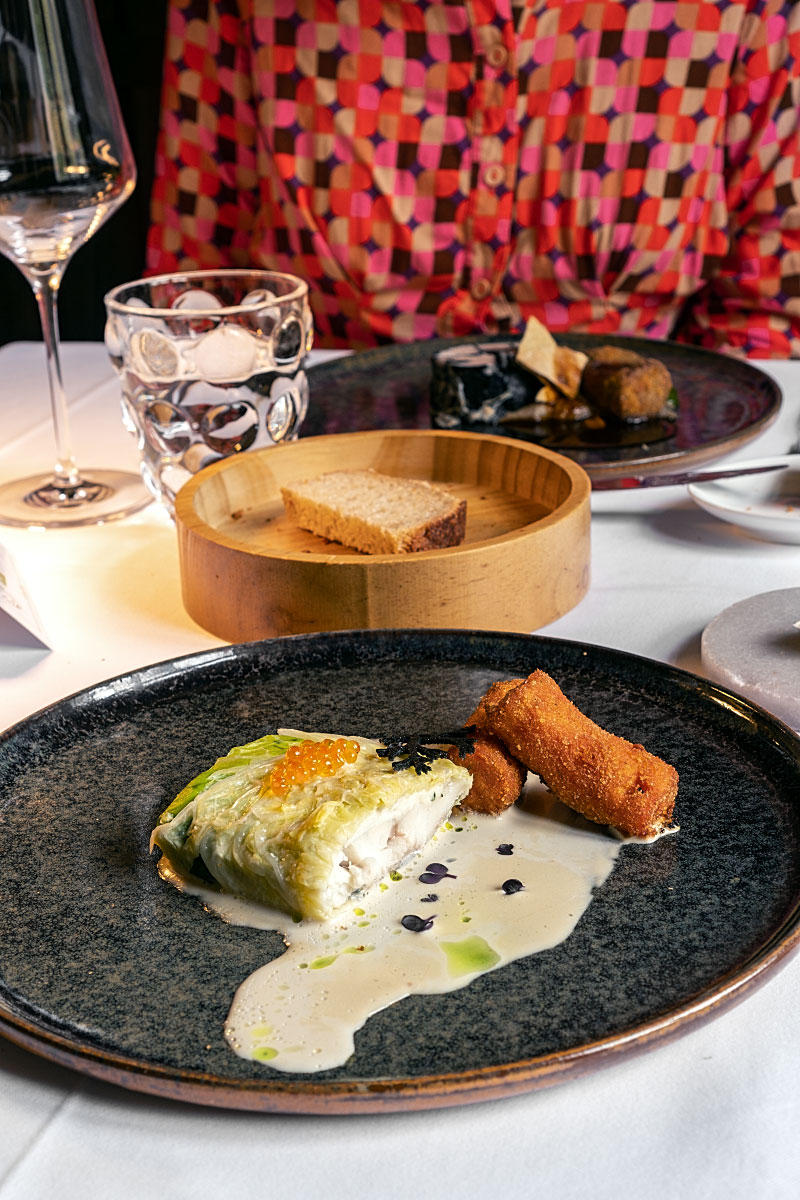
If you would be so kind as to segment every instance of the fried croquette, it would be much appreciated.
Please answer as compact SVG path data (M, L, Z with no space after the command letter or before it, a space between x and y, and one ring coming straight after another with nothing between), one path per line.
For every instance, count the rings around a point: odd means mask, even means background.
M489 723L486 708L487 704L492 705L497 703L510 691L524 682L524 678L516 678L508 681L496 681L492 683L465 724L474 726L480 730L489 730Z
M513 756L496 736L489 732L485 707L487 700L497 701L510 690L522 683L522 679L494 682L465 724L477 728L474 740L474 751L461 758L455 748L450 753L451 760L467 768L473 778L471 789L460 805L464 809L498 815L517 801L520 795L527 775L527 769Z
M524 681L495 699L484 698L484 714L489 728L526 767L539 776L560 801L592 821L612 826L627 836L650 838L664 831L671 821L678 784L677 770L639 745L603 730L567 699L553 679L540 669L535 671Z
M672 386L672 381L669 371L659 360L644 357L632 351L617 346L605 346L596 350L584 368L581 383L581 392L599 413L625 421L638 421L664 414Z
M479 731L474 738L474 751L461 758L454 748L450 753L450 758L459 765L465 766L472 776L472 785L468 794L461 802L462 809L498 815L516 802L522 791L528 770L510 753L499 739L490 733Z

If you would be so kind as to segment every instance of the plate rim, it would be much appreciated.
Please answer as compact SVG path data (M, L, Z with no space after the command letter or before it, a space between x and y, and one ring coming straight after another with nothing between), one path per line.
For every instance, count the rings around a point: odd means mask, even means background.
M665 1012L601 1038L509 1063L453 1072L405 1077L317 1081L269 1077L245 1080L164 1066L98 1048L44 1027L0 1001L0 1036L40 1057L100 1081L154 1097L234 1110L313 1115L371 1114L450 1107L525 1093L555 1084L617 1061L620 1056L654 1049L724 1012L769 980L800 948L800 894L744 961ZM800 735L757 703L707 678L643 655L573 639L487 630L397 629L324 631L208 648L130 670L78 690L35 711L0 733L0 750L36 722L49 720L67 705L80 713L96 695L98 701L113 693L117 684L155 685L170 677L256 656L259 648L311 642L395 642L422 638L442 642L456 638L531 646L541 643L593 653L609 661L652 669L678 686L701 692L706 701L723 706L771 735L800 762Z
M623 1057L656 1049L727 1012L764 984L796 954L800 944L800 924L796 920L793 936L783 938L767 953L756 954L724 987L703 991L663 1016L610 1036L505 1065L477 1068L448 1075L425 1075L392 1079L334 1080L322 1084L293 1080L235 1080L193 1071L172 1069L79 1045L57 1034L46 1032L8 1011L0 1000L0 1037L46 1060L102 1082L160 1099L169 1099L228 1110L320 1116L366 1115L448 1108L506 1098L541 1090L611 1065Z

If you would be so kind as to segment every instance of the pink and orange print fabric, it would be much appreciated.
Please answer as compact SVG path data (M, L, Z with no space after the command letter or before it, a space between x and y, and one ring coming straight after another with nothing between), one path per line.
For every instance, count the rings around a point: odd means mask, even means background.
M675 337L752 356L800 354L800 4L775 0L532 0L522 5L484 0L171 0L148 270L256 264L289 271L310 280L318 345L362 347L385 342L519 330L531 314L553 329Z

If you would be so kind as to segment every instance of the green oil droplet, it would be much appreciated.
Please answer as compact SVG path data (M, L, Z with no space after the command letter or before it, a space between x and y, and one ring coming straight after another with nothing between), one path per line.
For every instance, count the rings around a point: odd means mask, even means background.
M354 915L359 916L364 916L366 911L362 908L355 908L353 911Z
M252 1028L251 1032L254 1037L261 1039L269 1036L272 1032L272 1028L267 1025L260 1025Z
M368 920L363 920L365 921L361 921L357 922L357 926L360 927L365 927L369 926L371 922Z
M337 955L332 955L320 957L314 960L309 964L311 969L319 969L327 967L336 961Z
M448 961L448 969L451 976L455 977L487 970L499 963L500 957L483 938L474 935L460 941L439 943Z
M388 890L388 885L382 882L379 886L381 891L385 891Z
M392 871L390 874L390 879L393 881L400 881L403 877L401 873L397 871Z
M354 946L348 947L342 952L348 954L357 954L368 953L374 950L374 946L370 945L362 945L358 946Z
M470 916L462 916L461 919L462 923L468 923L472 920Z
M272 1047L264 1046L260 1047L256 1047L253 1051L253 1058L260 1061L267 1061L278 1056L278 1051Z

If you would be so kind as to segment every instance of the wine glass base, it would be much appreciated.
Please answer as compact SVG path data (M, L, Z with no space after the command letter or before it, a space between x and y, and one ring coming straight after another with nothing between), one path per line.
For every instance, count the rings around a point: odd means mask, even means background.
M32 477L0 484L0 525L19 527L40 527L49 528L94 525L120 519L141 509L154 500L138 474L109 470L88 470L78 485L62 487L51 477Z

